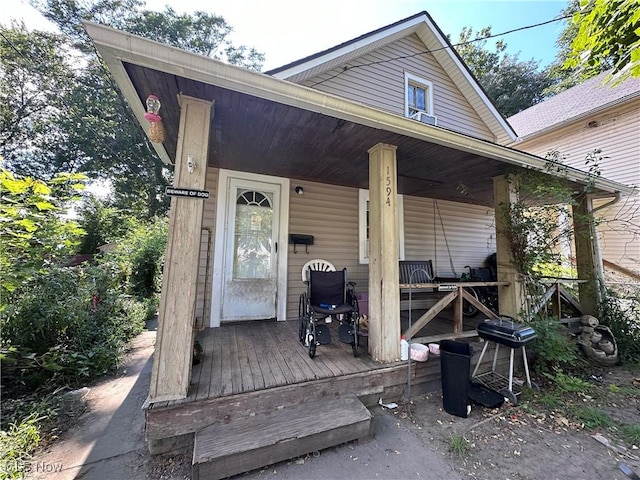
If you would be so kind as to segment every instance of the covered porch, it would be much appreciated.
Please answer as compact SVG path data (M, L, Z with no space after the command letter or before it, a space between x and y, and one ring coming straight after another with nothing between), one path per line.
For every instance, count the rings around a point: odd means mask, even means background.
M174 187L185 191L223 193L229 185L216 180L223 170L280 179L284 206L279 237L272 252L277 261L276 322L237 323L200 332L205 349L203 361L192 368L201 250L209 247L202 237L203 219L208 212L216 231L209 232L210 244L220 244L226 225L220 209L205 212L203 199L173 197L154 365L146 414L148 438L154 442L169 438L192 438L194 433L215 425L274 411L287 406L351 393L368 402L390 395L398 399L408 381L406 362L400 363L401 315L397 216L398 194L496 209L514 202L515 191L508 178L531 169L543 171L547 163L545 159L483 140L265 75L228 65L95 24L86 24L87 31L125 95L141 125L145 126L145 99L152 93L161 98L165 140L153 144L159 156L174 167ZM297 321L290 322L300 291L300 259L292 259L288 247L290 182L294 181L326 187L323 206L343 209L331 187L355 202L360 188L369 190L369 258L365 266L354 256L344 255L341 263L362 279L369 297L369 333L366 353L354 359L350 349L338 343L320 347L313 361L297 340ZM501 314L516 317L524 303L518 275L511 262L510 245L501 230L501 218L494 218ZM466 325L460 313L463 288L457 285L453 315L440 325L442 309L422 319L411 337L426 338L445 335L454 338L474 335L474 325ZM581 232L577 247L579 277L585 280L581 301L587 312L595 308L594 293L597 248L593 244L592 225L576 225ZM439 383L439 363L436 359L414 366L410 374L417 386ZM205 292L222 281L222 256L213 255L211 269L205 269ZM599 177L591 179L594 195L610 196L624 187ZM575 192L582 192L586 173L566 167L566 182ZM206 315L213 317L223 304L214 298ZM583 197L579 208L584 214L591 209L591 197ZM412 258L426 259L417 246ZM343 223L353 230L353 215ZM428 335L417 331L423 327L433 329Z
M159 452L172 448L181 441L187 444L193 441L193 435L208 425L224 423L265 413L293 404L301 404L323 398L354 394L366 405L371 406L382 400L386 402L405 400L409 381L414 395L438 389L440 385L440 357L431 355L427 362L401 361L385 363L374 360L367 352L365 338L358 357L354 357L350 345L339 342L336 331L331 344L319 346L315 359L310 359L305 348L297 339L298 319L280 322L272 321L247 322L224 325L220 328L203 330L196 335L203 347L203 353L198 364L193 366L188 395L180 399L150 403L145 408L147 437L153 449ZM474 326L483 320L482 316L465 320L462 335L451 334L451 316L445 313L418 332L421 337L463 338L475 345L472 365L476 362L481 349ZM506 368L509 356L505 348L500 357L499 368ZM408 312L404 312L402 324L406 326ZM484 358L483 365L489 365L490 359ZM418 315L425 310L417 310L413 315Z

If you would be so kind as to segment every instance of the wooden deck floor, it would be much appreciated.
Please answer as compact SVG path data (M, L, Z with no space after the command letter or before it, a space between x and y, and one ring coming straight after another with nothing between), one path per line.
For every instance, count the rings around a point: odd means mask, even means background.
M252 322L225 325L219 328L203 330L198 336L204 350L200 364L193 367L191 385L187 398L170 402L162 402L157 407L172 405L238 394L368 371L388 366L372 360L367 353L366 345L362 346L358 357L353 357L351 346L339 341L335 330L337 322L332 323L332 344L319 346L314 360L308 357L307 350L297 339L298 321L256 321Z
M366 337L357 357L353 357L351 346L339 341L337 333L338 321L331 324L332 344L318 346L315 359L308 358L307 350L297 339L298 321L291 320L286 322L258 321L224 325L219 328L203 330L197 336L204 349L200 364L193 366L190 389L187 398L155 404L156 408L239 394L317 380L370 371L394 365L375 362L367 353ZM445 318L431 323L420 333L430 335L451 333L450 320ZM470 333L475 330L476 320L467 320L464 328ZM403 317L401 321L404 325L407 319Z
M200 332L198 337L204 348L200 364L193 367L190 389L186 398L172 401L150 403L145 409L147 439L153 441L190 434L210 426L274 411L284 406L353 393L367 405L377 403L381 397L388 401L400 401L407 385L407 362L379 363L368 356L366 344L361 346L359 357L353 357L351 346L339 341L337 331L338 322L332 323L332 344L318 346L314 360L308 357L307 349L297 340L298 321L264 321L230 324ZM413 361L410 375L413 393L437 389L440 384L440 357L434 357L423 363ZM451 330L451 321L445 318L432 321L420 333L426 335L444 335ZM482 318L465 320L465 330L470 334Z

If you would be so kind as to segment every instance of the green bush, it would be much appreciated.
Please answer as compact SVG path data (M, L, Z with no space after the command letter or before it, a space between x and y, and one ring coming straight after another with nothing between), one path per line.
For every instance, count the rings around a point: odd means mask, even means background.
M527 323L534 328L538 338L526 348L534 353L535 360L533 367L538 373L551 373L556 372L564 366L573 365L578 359L578 353L576 345L573 341L567 334L567 330L557 319L538 316L536 316Z
M590 383L580 378L566 374L557 367L554 374L544 374L554 382L557 390L563 394L570 393L583 393L589 391L591 387Z
M144 298L148 298L160 292L167 237L168 224L166 218L157 218L149 224L142 224L128 233L124 238L119 241L115 252L107 255L108 260L118 266L118 273L129 294Z
M11 424L6 431L1 429L0 434L0 470L0 479L22 479L28 470L28 464L31 452L39 445L40 437L37 424L40 419L33 413L23 421L17 424Z
M79 174L58 174L47 183L30 177L22 178L4 169L0 170L0 312L12 309L14 292L29 285L32 277L50 266L63 263L79 243L83 232L76 223L64 217L69 201L76 199L76 192L84 188L81 182L87 177Z
M136 218L127 215L117 208L113 207L107 202L92 195L88 195L83 200L78 212L80 217L78 222L85 233L78 248L78 253L93 254L97 253L100 246L112 242L116 242L127 234L138 222Z
M620 293L608 288L599 307L600 313L600 323L610 328L617 342L620 363L627 364L640 364L640 291L631 291Z
M15 296L13 313L2 318L3 337L1 347L4 384L15 393L32 391L47 384L79 384L104 373L117 366L119 357L126 342L142 330L147 316L147 302L141 302L132 297L123 296L112 274L112 268L108 264L92 267L54 268L35 276L29 286Z
M0 169L0 190L3 200L0 204L0 303L0 359L2 375L2 415L0 419L0 478L22 478L31 452L37 444L40 436L58 416L58 391L86 384L117 366L126 342L142 330L145 321L155 315L167 233L167 221L159 219L149 225L118 216L112 209L90 208L85 219L89 228L86 232L63 216L67 200L73 199L83 177L76 175L61 175L51 180L51 186L29 178L22 179ZM105 240L112 240L124 230L127 236L120 242L119 253L103 256L95 266L86 265L70 268L61 267L85 233L84 249L92 251Z

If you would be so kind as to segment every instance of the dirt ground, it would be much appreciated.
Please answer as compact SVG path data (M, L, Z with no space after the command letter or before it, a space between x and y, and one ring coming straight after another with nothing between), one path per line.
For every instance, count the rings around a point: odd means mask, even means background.
M567 394L557 408L546 408L542 402L545 396L544 392L532 393L515 407L508 404L493 410L475 405L468 418L454 417L443 410L441 393L418 396L413 403L410 413L398 412L397 416L423 440L424 444L443 455L454 469L465 478L484 480L526 480L553 479L574 480L628 479L619 468L621 462L640 474L640 445L628 445L618 438L620 433L614 426L588 429L578 419L572 418L571 413L582 407L590 407L601 410L618 424L636 425L640 429L640 374L618 367L610 369L597 369L587 379L592 386L583 394ZM457 439L466 441L467 451L458 455L452 451L451 442ZM592 438L599 433L613 445L621 447L619 453Z
M584 406L599 409L619 425L623 424L640 426L640 372L616 367L607 369L596 368L587 379L592 386L587 389L589 393L567 394L558 409L543 406L545 391L519 395L519 404L515 406L506 403L498 409L489 409L475 404L468 418L457 417L443 411L441 392L418 396L413 399L410 411L403 405L392 411L399 424L417 436L427 448L439 453L448 464L464 478L483 480L629 480L618 467L622 462L640 474L640 446L623 442L616 427L588 428L570 415L573 410ZM190 458L184 454L154 458L149 462L147 479L190 479ZM308 456L279 464L265 470L282 471L293 463L319 461ZM467 450L460 455L452 450L451 443L455 437L466 440ZM599 434L610 443L611 449L595 439ZM421 478L430 478L427 467ZM268 478L277 478L282 475L273 474Z
M542 479L585 480L629 480L617 467L622 461L640 474L640 447L623 441L618 425L634 425L640 431L640 372L616 367L591 369L584 379L590 385L578 393L567 393L559 399L549 395L547 386L537 393L521 393L517 407L506 404L494 410L475 405L468 418L454 417L442 409L442 394L415 395L410 409L404 405L382 413L395 416L397 427L410 432L418 444L437 453L463 478L485 480L538 480ZM34 457L44 466L62 461L68 467L59 475L29 475L28 478L84 479L125 478L187 480L191 479L191 454L185 453L150 457L144 441L141 408L148 388L150 373L150 358L154 349L155 332L149 331L139 337L134 343L120 375L102 381L92 387L81 414L70 421L61 437ZM586 428L574 414L581 407L591 407L605 413L612 422L599 428ZM269 478L283 478L284 469L301 464L317 462L319 469L330 457L322 452L319 456L310 455L269 467L260 472L279 472ZM372 448L366 455L385 455L389 452L375 452L376 441L358 445L343 445L334 449ZM621 454L595 440L592 436L599 433L612 444L622 446L628 450ZM453 452L450 445L454 439L465 448L461 455ZM427 465L417 478L432 478ZM380 415L382 407L377 407L373 415ZM380 471L377 478L384 478L384 473Z

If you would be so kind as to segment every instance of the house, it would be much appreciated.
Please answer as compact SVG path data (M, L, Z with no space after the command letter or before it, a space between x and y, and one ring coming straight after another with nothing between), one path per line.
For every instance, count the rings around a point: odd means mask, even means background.
M608 72L605 72L517 114L508 119L518 134L518 139L510 146L541 156L556 149L563 157L564 164L585 170L587 154L599 148L602 160L597 164L602 176L629 185L640 186L640 78L630 78L616 86L604 83ZM640 273L640 225L638 221L638 212L640 208L640 196L624 196L612 203L609 198L595 201L595 208L605 207L600 210L603 220L598 227L602 258L606 267L629 274L637 280Z
M215 439L233 434L217 430L235 419L242 421L319 399L330 399L346 393L374 399L400 391L407 381L407 366L400 362L400 297L399 260L433 260L437 275L461 274L465 265L480 265L488 255L497 250L501 313L515 315L523 305L518 277L510 261L510 248L492 211L496 204L508 204L515 195L505 173L544 167L545 159L503 145L516 139L515 132L499 114L430 16L425 11L263 75L95 24L84 26L145 130L145 101L151 93L160 99L165 137L153 145L162 159L175 165L174 186L172 201L156 349L146 418L148 439L156 447L169 438L195 439L194 466L213 462L208 448ZM354 360L337 348L322 358L308 359L296 338L302 266L311 258L323 258L346 270L360 291L368 293L369 313L368 354ZM567 168L568 182L579 191L588 179L599 196L610 197L631 191L624 185L599 177L591 179L576 168ZM581 235L579 276L584 279L583 306L590 308L588 289L594 285L591 235ZM196 319L205 343L205 361L192 369L191 352ZM413 381L424 384L439 379L438 362L411 369ZM313 244L303 247L289 243L290 235L313 235ZM461 301L454 309L454 322L461 319ZM463 297L463 287L457 286L450 299ZM227 443L244 446L246 438L235 438ZM588 197L577 208L583 211L591 205ZM449 338L463 335L455 327ZM298 431L285 438L300 438Z

